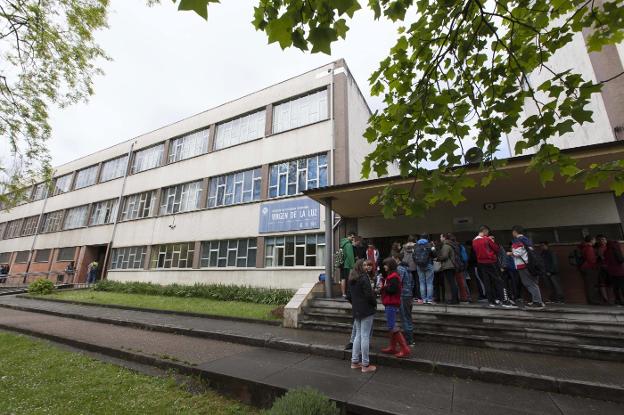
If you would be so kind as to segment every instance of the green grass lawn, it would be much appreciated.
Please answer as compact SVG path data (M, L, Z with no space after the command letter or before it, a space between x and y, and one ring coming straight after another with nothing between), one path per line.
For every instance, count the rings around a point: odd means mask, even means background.
M280 320L269 313L277 306L270 305L230 301L221 301L199 298L192 298L168 297L153 295L132 294L87 290L78 290L64 291L62 290L43 297L100 304L108 304L165 310L199 313L210 315L247 318L265 320Z
M77 353L62 350L47 342L34 340L24 336L0 332L0 413L5 414L190 414L258 414L255 409L223 397L212 391L204 389L202 393L191 394L171 377L155 377L139 374L118 366L98 361Z

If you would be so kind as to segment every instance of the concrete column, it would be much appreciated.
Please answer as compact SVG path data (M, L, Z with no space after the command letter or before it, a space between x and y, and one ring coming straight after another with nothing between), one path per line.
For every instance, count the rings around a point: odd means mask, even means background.
M201 241L195 241L194 244L194 254L192 264L192 268L194 269L198 269L200 268L201 250Z
M257 238L256 259L256 268L264 268L265 266L264 262L265 254L265 240L264 236L258 236Z
M202 183L201 197L199 209L204 209L207 207L208 191L209 182L209 178L203 178Z
M269 104L266 106L265 131L265 137L272 135L273 131L272 129L273 111L273 104Z
M324 284L325 290L325 298L332 298L333 266L333 224L332 198L326 198L324 203L325 207L325 239L326 247L325 270L325 280Z
M341 73L332 75L334 77L333 84L333 94L329 94L333 99L333 116L333 129L335 150L334 151L334 164L333 168L334 176L334 184L343 184L349 182L349 153L348 130L348 109L347 86L347 75L345 71ZM344 63L340 61L336 63L336 68L344 67Z
M101 175L102 171L103 162L99 162L98 165L96 177L96 181L95 182L96 184L100 182Z
M261 200L266 200L268 199L269 177L269 164L265 164L261 166Z
M145 270L149 270L150 268L151 255L152 251L152 247L151 245L147 245L146 252L145 261L144 259L143 269Z
M168 161L169 151L171 140L169 139L164 142L164 144L163 153L162 158L163 156L161 166L165 166L165 165L169 164Z
M72 173L71 171L72 177L68 192L74 190L77 173L77 171L73 171Z
M162 191L161 187L156 190L155 201L156 206L155 204L153 211L152 217L156 217L160 215L160 208Z
M216 124L212 124L209 128L208 148L208 152L210 153L210 152L214 151L214 146L216 131Z

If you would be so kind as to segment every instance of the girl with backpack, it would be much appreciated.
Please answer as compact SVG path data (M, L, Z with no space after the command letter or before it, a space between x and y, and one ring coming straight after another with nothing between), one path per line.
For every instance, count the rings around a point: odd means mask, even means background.
M401 295L402 287L400 277L397 271L398 265L394 258L390 257L383 260L383 267L388 275L383 281L381 289L381 295L382 303L385 308L385 313L388 331L389 342L389 346L381 350L382 353L395 355L395 357L402 358L410 355L410 349L404 336L396 324L396 319L399 308L401 304Z
M374 372L377 367L369 363L369 353L370 341L377 304L371 285L369 276L372 266L372 262L359 259L355 264L353 269L350 273L348 280L349 288L347 296L348 301L352 304L353 323L355 334L353 341L351 364L351 369L361 369L362 373Z

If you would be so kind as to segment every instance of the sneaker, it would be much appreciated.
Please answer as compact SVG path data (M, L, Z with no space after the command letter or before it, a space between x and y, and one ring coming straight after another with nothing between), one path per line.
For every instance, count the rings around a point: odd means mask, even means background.
M530 302L526 304L526 307L532 309L543 309L546 307L544 303L538 303Z
M352 350L353 348L353 343L349 342L351 343L349 343L345 346L344 350Z
M346 294L342 294L342 298L344 299L348 299L347 298Z
M510 299L510 300L507 301L511 304L511 305L516 306L516 302L515 301Z
M416 304L421 305L425 303L422 299L418 299L414 302L416 302Z
M496 306L496 304L494 303L489 303L488 306L492 308L495 308Z
M361 363L357 362L359 363L351 363L351 369L358 369L362 368L362 367Z
M503 308L512 309L519 308L516 305L511 303L511 301L505 301L507 302L503 302L502 305Z
M434 301L432 300L427 303L431 305L435 305L438 304Z
M362 366L361 368L361 372L364 373L375 372L377 368L376 366L368 364L370 365L366 366Z

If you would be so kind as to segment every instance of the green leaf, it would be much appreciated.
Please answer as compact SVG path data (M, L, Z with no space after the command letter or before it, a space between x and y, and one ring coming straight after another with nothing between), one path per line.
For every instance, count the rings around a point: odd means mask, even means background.
M621 196L624 192L624 180L620 179L616 179L611 183L610 187L614 192L616 196Z
M178 10L185 11L193 11L200 16L206 20L207 20L208 16L208 4L212 0L180 0L178 7Z
M269 43L278 42L281 48L284 49L292 44L293 40L293 35L292 31L293 23L289 15L285 15L280 18L270 21L265 29L267 34Z

